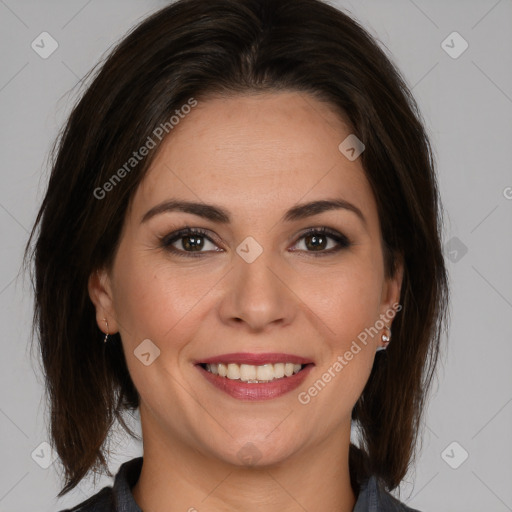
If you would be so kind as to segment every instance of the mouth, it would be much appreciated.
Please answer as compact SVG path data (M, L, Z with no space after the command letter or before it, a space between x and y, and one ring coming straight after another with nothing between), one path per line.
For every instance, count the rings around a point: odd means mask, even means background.
M277 397L289 392L300 385L314 365L312 361L301 357L287 354L256 354L239 353L235 354L227 354L196 362L195 365L206 379L218 389L240 400L264 400Z

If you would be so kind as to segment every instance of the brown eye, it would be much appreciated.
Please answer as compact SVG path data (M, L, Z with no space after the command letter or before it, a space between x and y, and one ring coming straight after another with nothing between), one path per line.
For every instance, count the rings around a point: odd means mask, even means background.
M162 247L173 253L184 256L199 257L204 253L221 251L207 234L207 232L199 228L185 228L170 234L163 239L161 243ZM211 248L207 245L210 244Z
M309 249L313 250L313 251L325 249L327 244L328 238L324 235L313 234L309 234L304 237L305 242L305 246Z
M189 235L181 237L181 243L184 250L200 251L204 244L204 238L200 236L193 235Z
M347 237L344 235L328 228L324 227L322 228L314 228L310 229L300 237L296 245L297 245L299 250L310 253L318 253L314 256L320 256L332 254L350 246L351 244ZM300 246L302 242L302 248Z

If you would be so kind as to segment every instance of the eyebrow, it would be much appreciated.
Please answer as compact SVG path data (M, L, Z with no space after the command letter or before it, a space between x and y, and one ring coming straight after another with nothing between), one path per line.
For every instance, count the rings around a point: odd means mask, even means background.
M193 214L221 224L229 224L231 221L231 217L228 211L221 207L210 204L180 200L168 200L157 205L144 214L140 223L146 222L151 218L157 215L168 212L177 211ZM362 222L366 225L366 220L361 210L351 203L342 199L332 199L328 200L319 200L297 205L288 210L283 216L281 220L286 222L290 222L304 219L327 211L341 209L347 210L352 212L358 216Z

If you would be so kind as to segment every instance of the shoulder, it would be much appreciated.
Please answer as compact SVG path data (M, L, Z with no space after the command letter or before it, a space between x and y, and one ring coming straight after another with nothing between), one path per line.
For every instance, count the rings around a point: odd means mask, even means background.
M116 475L113 486L108 486L104 487L94 495L70 509L62 510L59 512L110 512L114 511L133 512L141 512L132 494L131 489L139 477L143 459L141 456L122 463Z
M60 512L109 512L112 510L113 502L112 486L108 486L103 488L97 493L86 500L76 505L70 509L61 510Z
M360 492L353 512L422 512L409 507L394 497L386 490L374 475L362 482Z

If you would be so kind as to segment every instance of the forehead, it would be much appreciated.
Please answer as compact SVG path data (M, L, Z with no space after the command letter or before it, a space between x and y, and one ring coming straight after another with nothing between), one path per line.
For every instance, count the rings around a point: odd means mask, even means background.
M234 211L239 209L256 214L273 207L285 207L300 202L336 196L359 203L362 209L374 206L372 193L359 160L349 161L338 149L339 144L351 133L349 127L330 105L304 93L281 92L213 98L201 102L174 127L170 135L161 143L157 154L134 199L134 207L138 209L173 197L224 204Z

